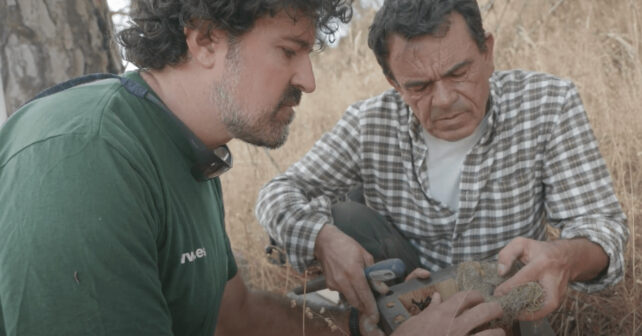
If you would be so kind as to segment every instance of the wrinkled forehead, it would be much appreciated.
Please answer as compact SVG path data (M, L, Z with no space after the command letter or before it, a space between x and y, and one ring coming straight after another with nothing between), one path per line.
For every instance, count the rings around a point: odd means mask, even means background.
M397 33L393 34L388 38L389 56L389 64L394 68L393 64L414 64L418 62L422 62L438 63L436 65L444 65L460 58L465 58L474 53L476 46L461 15L457 14L451 14L444 23L435 32L425 34L411 38L407 38Z

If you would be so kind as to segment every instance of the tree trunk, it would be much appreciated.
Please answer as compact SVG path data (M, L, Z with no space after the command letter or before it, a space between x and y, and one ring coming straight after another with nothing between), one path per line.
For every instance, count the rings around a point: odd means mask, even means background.
M123 70L119 53L112 39L113 32L110 12L106 0L0 0L0 92L4 92L4 106L0 107L0 123L22 104L42 90L57 83L83 74L101 72L119 73ZM0 93L1 104L3 99Z
M6 112L6 106L4 96L4 91L1 73L2 73L2 69L1 62L0 63L0 125L2 125L6 119L8 115Z

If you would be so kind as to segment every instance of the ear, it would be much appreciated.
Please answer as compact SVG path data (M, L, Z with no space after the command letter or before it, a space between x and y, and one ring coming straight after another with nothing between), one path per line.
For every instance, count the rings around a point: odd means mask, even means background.
M217 58L221 55L225 55L227 48L227 41L226 34L222 30L210 29L209 28L207 23L201 22L194 28L185 27L184 32L188 49L188 54L190 58L204 67L209 68L213 67L216 63Z
M486 51L484 53L484 58L486 62L490 65L491 71L494 71L494 37L491 33L487 32L485 35L485 41L484 43L486 47Z

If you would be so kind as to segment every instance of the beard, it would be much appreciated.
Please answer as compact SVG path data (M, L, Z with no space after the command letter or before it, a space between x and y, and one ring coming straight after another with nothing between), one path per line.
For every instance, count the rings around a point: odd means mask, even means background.
M301 90L290 85L285 89L278 103L273 106L265 106L251 112L242 105L239 93L240 72L241 68L238 53L238 46L232 46L226 56L224 80L213 84L211 97L212 103L216 105L220 113L222 122L229 134L233 137L254 145L265 147L272 149L282 146L285 142L289 134L289 124L294 120L294 114L291 106L298 105L302 95ZM289 114L284 118L279 118L280 112Z

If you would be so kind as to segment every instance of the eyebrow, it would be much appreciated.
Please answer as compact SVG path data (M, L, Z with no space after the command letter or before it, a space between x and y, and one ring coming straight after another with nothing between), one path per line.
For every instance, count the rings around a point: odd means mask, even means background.
M285 40L298 44L301 49L309 50L312 49L311 44L308 42L302 39L292 36L288 36L283 38Z
M453 66L440 76L443 77L447 77L451 75L463 67L468 65L472 63L472 60L465 60L463 61L458 63ZM404 88L407 89L426 85L426 86L430 85L435 81L433 80L426 81L420 80L416 80L418 81L409 81L404 83Z

